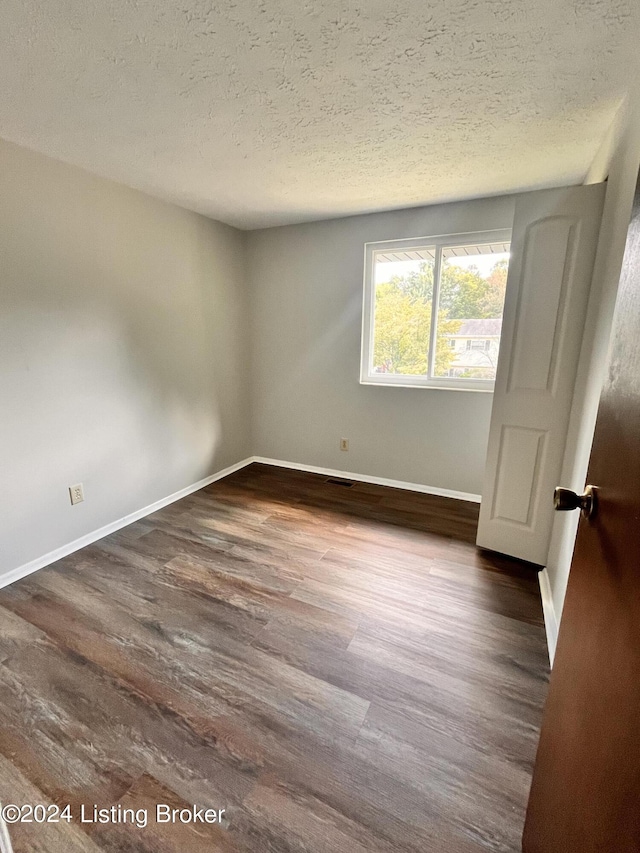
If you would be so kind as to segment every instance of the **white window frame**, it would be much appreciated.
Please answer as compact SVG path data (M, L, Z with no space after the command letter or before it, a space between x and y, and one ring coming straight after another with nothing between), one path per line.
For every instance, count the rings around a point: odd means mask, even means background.
M441 235L367 243L364 247L364 284L360 384L463 391L493 392L495 380L471 379L459 379L433 376L437 330L437 321L442 253L443 247L498 242L511 242L511 229L493 230ZM373 372L372 365L374 346L374 282L375 256L379 252L420 250L426 248L435 248L433 307L430 334L428 376L397 375Z

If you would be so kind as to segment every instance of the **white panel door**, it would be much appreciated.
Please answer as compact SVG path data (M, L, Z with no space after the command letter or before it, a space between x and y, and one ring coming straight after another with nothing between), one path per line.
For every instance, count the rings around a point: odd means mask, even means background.
M486 467L477 539L477 545L545 566L554 513L552 497L560 475L600 225L605 184L537 191L523 197L516 202L500 353L496 379Z

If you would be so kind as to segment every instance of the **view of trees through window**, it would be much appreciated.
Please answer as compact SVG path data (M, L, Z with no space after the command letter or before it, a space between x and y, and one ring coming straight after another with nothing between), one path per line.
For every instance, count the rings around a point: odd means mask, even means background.
M434 358L431 375L437 377L491 380L495 378L508 267L508 243L495 246L466 246L442 247ZM435 248L426 247L418 251L389 254L379 253L374 259L375 292L374 315L374 331L372 367L374 373L419 376L429 376L429 352L434 296Z

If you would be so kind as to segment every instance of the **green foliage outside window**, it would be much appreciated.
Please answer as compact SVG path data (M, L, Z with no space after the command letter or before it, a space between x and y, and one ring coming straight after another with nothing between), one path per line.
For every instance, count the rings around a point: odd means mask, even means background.
M427 373L433 287L433 263L422 262L419 269L377 285L375 296L374 370L405 375L423 375ZM438 318L435 375L443 377L457 356L449 345L447 336L457 334L464 319L501 318L505 293L508 263L507 259L499 259L487 277L482 277L476 267L463 268L445 261L442 266Z

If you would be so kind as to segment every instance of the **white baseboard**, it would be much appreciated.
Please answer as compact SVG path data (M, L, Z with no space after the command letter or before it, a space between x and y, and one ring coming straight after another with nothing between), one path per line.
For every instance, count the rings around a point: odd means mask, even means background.
M482 496L474 494L372 476L257 456L251 456L133 513L129 514L61 547L25 564L0 575L0 589L61 559L66 556L111 534L216 481L221 479L254 462L352 480L473 502L480 502Z
M103 538L120 529L133 523L198 490L239 470L254 461L252 457L241 461L180 490L156 502L106 525L78 539L12 570L0 576L0 588L4 587L61 559L66 556Z
M452 490L420 484L389 479L333 469L269 458L254 456L251 461L269 465L314 473L367 483L379 485L461 500L480 503L481 495Z
M557 642L559 625L554 606L549 576L547 568L544 568L538 575L540 589L542 601L545 626L549 656L551 667L553 664Z

